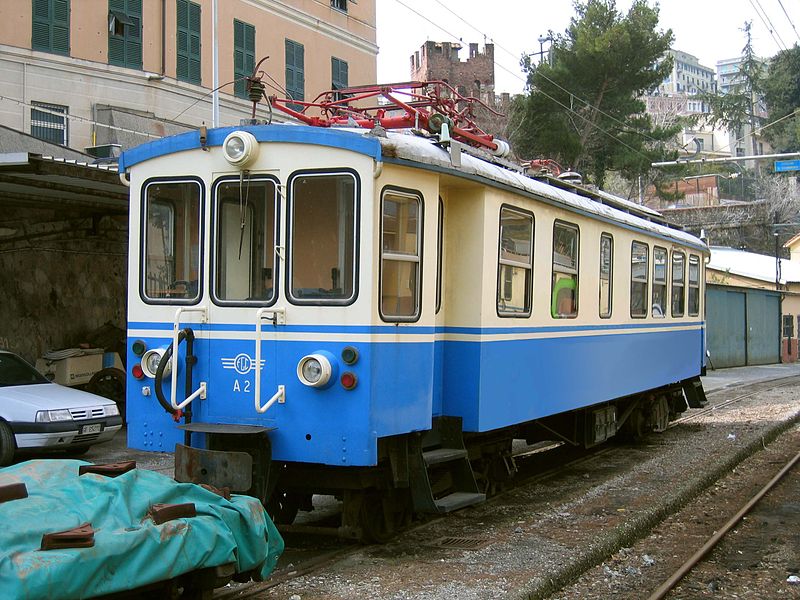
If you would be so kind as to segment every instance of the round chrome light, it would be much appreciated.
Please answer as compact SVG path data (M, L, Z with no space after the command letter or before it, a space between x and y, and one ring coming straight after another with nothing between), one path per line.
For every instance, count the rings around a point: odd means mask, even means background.
M302 358L299 362L297 368L297 375L300 381L305 385L311 387L321 387L327 384L330 379L332 372L331 362L324 356L320 354L310 354Z
M247 132L241 131L236 131L228 134L223 143L223 153L226 159L231 165L243 168L255 160L258 155L259 145L257 141L253 135Z
M144 375L150 378L155 378L159 364L165 352L165 350L161 348L155 348L144 353L141 360L141 367ZM171 365L167 364L164 371L165 376L171 374Z

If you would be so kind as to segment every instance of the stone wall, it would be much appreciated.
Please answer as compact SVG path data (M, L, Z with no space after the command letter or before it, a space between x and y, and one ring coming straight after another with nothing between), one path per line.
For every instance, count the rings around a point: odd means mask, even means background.
M71 210L10 206L0 197L0 335L0 348L15 351L31 362L50 349L74 346L85 340L87 334L108 322L124 329L126 325L127 216L123 215L101 215L75 209Z

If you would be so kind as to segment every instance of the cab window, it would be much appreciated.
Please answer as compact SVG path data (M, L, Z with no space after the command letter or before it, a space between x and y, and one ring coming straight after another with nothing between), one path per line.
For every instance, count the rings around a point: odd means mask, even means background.
M276 214L276 186L273 180L248 180L242 181L238 179L220 182L215 188L214 203L215 237L216 242L214 296L217 301L239 303L248 302L269 303L276 298L275 278Z
M196 302L200 296L199 284L201 248L201 187L198 181L171 181L167 182L152 182L146 185L144 193L144 226L143 263L141 289L145 300L153 302L190 303Z
M353 173L315 173L297 173L290 180L289 213L290 225L289 242L289 276L288 290L290 299L296 304L348 304L356 299L356 254L357 180Z
M418 193L395 190L386 190L382 198L380 299L380 313L384 320L391 321L417 320L420 313L421 232L421 218L422 198Z

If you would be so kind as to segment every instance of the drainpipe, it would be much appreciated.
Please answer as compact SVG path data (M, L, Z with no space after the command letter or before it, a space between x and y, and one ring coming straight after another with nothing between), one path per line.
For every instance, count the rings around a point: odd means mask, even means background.
M165 49L166 41L166 0L162 0L161 7L161 30L162 38L161 43L161 69L160 73L162 76L166 74L165 70L166 52L166 47Z

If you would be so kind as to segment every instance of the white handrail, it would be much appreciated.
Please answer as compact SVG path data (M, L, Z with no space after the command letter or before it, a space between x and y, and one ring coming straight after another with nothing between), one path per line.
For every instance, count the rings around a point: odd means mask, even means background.
M261 323L264 318L271 318L274 324L280 324L285 323L285 309L281 308L262 308L257 309L256 318L256 338L255 359L254 363L255 373L255 384L254 388L255 400L255 408L258 413L263 413L276 402L285 403L285 388L282 384L278 386L278 390L262 408L260 403L261 391L261 355L262 333Z
M201 322L205 322L207 318L207 309L204 305L194 307L179 307L176 311L174 319L173 337L172 344L172 369L171 388L170 403L175 410L180 410L198 397L202 399L206 399L206 382L201 382L200 387L183 401L180 404L176 403L178 362L178 351L180 324L180 315L184 312L198 312L202 313Z

